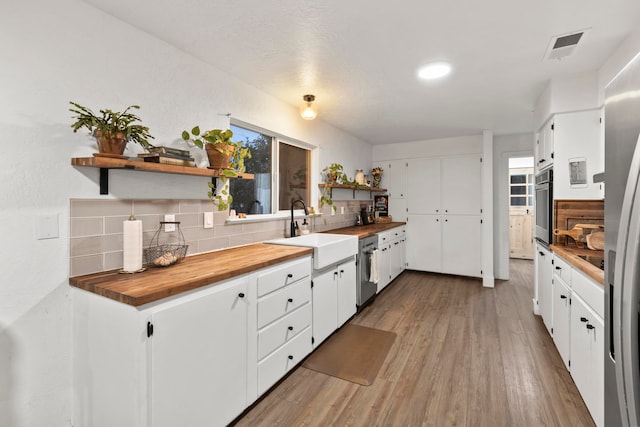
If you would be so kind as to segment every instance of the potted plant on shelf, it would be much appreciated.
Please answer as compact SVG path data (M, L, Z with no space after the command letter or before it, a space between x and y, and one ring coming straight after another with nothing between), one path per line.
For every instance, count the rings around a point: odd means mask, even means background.
M380 186L381 181L383 173L383 169L379 167L376 167L372 169L371 173L373 180L373 185L375 188L379 188Z
M141 145L145 150L154 146L147 141L154 138L149 132L149 128L140 124L141 119L129 110L141 108L136 105L128 106L123 112L115 112L109 109L100 110L100 114L96 115L92 110L79 104L74 102L69 103L75 108L68 109L75 115L71 117L76 120L71 126L75 134L80 128L87 128L91 134L96 138L99 152L98 155L110 157L118 157L122 158L126 144L131 141Z
M217 206L219 211L226 211L229 207L233 200L232 196L229 191L228 178L236 177L239 173L245 172L245 158L251 158L251 153L249 147L243 147L243 143L240 141L235 142L231 140L233 133L230 129L225 130L215 129L201 132L199 126L195 126L189 134L186 130L182 132L182 139L193 144L202 149L205 149L209 160L209 169L220 169L220 181L222 185L217 186L210 182L208 184L209 190L207 194L212 203Z
M337 163L333 163L323 169L326 177L326 182L329 184L346 183L344 182L348 180L346 175L343 171L343 166Z

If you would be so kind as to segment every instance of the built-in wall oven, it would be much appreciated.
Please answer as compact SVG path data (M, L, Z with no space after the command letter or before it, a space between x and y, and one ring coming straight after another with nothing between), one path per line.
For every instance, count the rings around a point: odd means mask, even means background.
M537 241L547 246L553 242L553 168L548 168L536 174L535 181L535 237Z

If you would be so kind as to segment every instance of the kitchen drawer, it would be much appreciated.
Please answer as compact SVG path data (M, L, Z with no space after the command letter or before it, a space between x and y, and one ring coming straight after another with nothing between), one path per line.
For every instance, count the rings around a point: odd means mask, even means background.
M595 282L595 281L584 274L580 270L573 269L572 278L572 286L573 292L578 294L600 317L604 318L604 290L603 286Z
M258 364L258 394L261 395L286 374L290 370L303 360L312 351L312 342L311 344L312 332L311 327L307 327L304 331L299 334L286 344L266 358Z
M404 227L397 227L390 230L389 229L390 241L393 241L405 237L406 231Z
M295 310L310 301L311 297L311 281L309 276L272 293L258 300L257 308L258 328L261 328L275 320Z
M563 280L565 284L571 286L571 282L572 272L573 269L570 264L563 259L558 256L554 254L553 259L553 273L558 276Z
M310 276L311 272L311 257L305 257L301 259L287 262L270 268L265 269L259 272L257 276L257 289L259 297L267 294L288 285L293 283L302 278Z
M282 345L291 340L307 327L311 325L312 319L312 313L311 304L309 303L267 326L258 333L258 359L259 361Z
M388 244L391 240L391 231L389 230L390 231L380 232L382 233L377 233L378 239L378 246L383 246L384 244Z

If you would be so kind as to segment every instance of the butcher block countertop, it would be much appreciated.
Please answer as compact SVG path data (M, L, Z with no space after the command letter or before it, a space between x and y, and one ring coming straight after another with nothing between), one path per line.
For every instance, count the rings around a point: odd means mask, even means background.
M588 262L578 257L578 255L594 256L602 258L604 256L604 252L600 250L594 250L563 246L552 244L550 247L553 252L556 253L568 262L574 267L582 271L604 287L604 271L600 269Z
M293 259L313 254L313 248L258 243L250 245L186 257L183 261L165 268L149 268L144 272L132 274L124 274L117 271L110 271L69 278L70 285L132 306L139 306L237 276Z
M353 226L342 228L325 231L324 233L331 234L335 234L350 235L355 236L359 238L363 238L397 227L402 226L406 224L405 222L393 222L389 223L379 223L367 225L357 226Z

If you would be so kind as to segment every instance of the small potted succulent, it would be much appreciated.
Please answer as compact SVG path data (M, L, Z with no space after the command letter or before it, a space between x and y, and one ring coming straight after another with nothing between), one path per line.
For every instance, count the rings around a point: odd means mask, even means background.
M154 146L147 141L154 138L149 132L149 128L140 124L141 119L130 111L133 109L139 109L140 107L136 105L131 105L121 112L115 112L109 109L101 109L99 115L95 114L92 110L79 104L74 102L69 102L74 108L68 109L75 115L71 117L76 120L71 126L75 134L80 128L86 128L97 140L99 155L114 157L121 157L128 142L134 142L146 149Z

